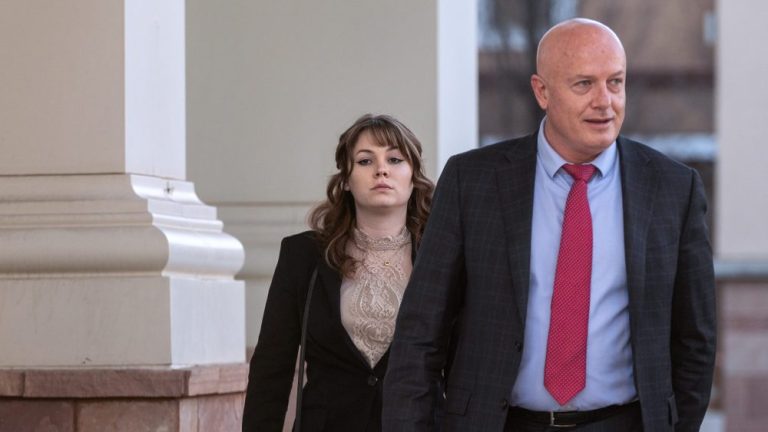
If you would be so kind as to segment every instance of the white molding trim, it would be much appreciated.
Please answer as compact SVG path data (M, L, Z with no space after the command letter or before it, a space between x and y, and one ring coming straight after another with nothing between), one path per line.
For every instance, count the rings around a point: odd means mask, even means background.
M223 232L223 224L217 217L216 208L203 204L197 197L191 182L128 174L108 175L36 176L0 176L0 269L0 279L37 277L98 276L121 274L141 275L158 274L210 279L232 279L244 262L244 250L237 239Z

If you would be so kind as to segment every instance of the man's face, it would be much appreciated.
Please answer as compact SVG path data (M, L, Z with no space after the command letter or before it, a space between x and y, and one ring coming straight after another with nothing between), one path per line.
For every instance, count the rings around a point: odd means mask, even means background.
M584 26L568 30L552 35L551 45L541 47L546 50L540 58L539 74L532 76L532 85L539 104L547 113L544 132L551 146L566 160L573 163L584 163L593 160L615 140L618 135L624 119L625 101L626 60L620 42L611 34L600 28Z

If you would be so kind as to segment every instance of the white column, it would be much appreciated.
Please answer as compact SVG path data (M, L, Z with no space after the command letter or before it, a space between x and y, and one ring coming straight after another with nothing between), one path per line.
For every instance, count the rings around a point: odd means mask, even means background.
M246 264L241 275L247 282L247 344L252 347L257 339L266 292L276 262L280 237L307 229L304 218L312 205L324 197L327 179L335 170L334 151L339 135L359 116L367 112L392 114L409 126L422 141L428 175L434 178L450 154L477 146L476 6L474 1L458 2L443 0L346 1L334 0L267 1L215 3L203 0L189 0L188 4L189 174L200 186L200 195L221 209L222 218L246 247Z
M768 166L768 152L765 144L768 139L768 110L765 105L768 100L768 85L761 77L768 76L768 56L752 44L768 39L768 28L764 24L768 14L768 2L731 2L720 0L717 5L718 23L717 100L717 133L719 145L717 172L716 244L718 257L725 260L756 261L768 262L768 229L764 229L768 207L768 189L760 179Z
M438 37L437 41L438 57L437 82L438 86L437 123L437 169L438 174L451 155L476 147L478 143L478 54L477 31L478 14L476 1L466 1L438 0Z
M0 5L0 95L0 237L0 347L0 366L169 365L235 363L244 361L244 284L232 278L243 264L243 249L238 240L224 233L214 208L198 200L193 183L185 181L185 5L183 0L157 2L149 0L44 2L37 0L4 0Z

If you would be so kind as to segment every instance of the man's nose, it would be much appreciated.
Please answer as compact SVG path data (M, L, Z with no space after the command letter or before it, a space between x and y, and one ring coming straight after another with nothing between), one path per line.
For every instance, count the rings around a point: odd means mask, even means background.
M594 108L608 108L611 104L611 93L607 86L607 83L595 86L595 91L592 100L592 104Z

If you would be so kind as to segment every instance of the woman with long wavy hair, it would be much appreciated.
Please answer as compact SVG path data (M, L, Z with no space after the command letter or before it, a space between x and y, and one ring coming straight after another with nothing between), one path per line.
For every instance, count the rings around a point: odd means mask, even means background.
M327 187L327 199L316 207L309 216L311 230L283 239L277 266L271 283L258 342L251 361L243 420L243 432L282 431L301 335L302 321L306 318L307 331L305 344L307 380L302 392L301 425L294 424L295 431L381 431L382 380L385 374L389 345L393 336L398 309L412 269L412 261L425 227L434 185L423 173L421 143L407 127L391 116L366 114L360 118L340 136L335 156L338 172L331 177ZM308 308L308 316L304 317L308 288L315 270L317 274Z

